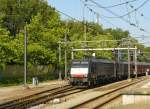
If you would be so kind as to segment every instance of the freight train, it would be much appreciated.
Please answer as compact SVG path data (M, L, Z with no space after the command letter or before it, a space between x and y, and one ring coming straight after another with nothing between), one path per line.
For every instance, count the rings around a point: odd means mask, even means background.
M71 65L70 74L70 83L71 85L82 86L93 86L107 82L119 81L120 80L127 79L129 75L128 74L128 62L117 62L108 60L100 59L85 59L81 60L73 60ZM150 67L150 63L142 62L137 62L137 75L140 76L144 75L149 72ZM131 62L130 65L130 77L135 77L135 66L134 62Z

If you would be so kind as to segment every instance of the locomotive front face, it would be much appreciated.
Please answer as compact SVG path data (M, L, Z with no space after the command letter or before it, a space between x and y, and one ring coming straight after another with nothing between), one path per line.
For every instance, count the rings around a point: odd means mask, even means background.
M72 67L71 70L71 77L77 77L78 78L87 77L88 73L88 68L80 67L82 68L78 67Z
M87 61L73 61L72 64L70 72L71 78L70 82L71 80L71 84L76 85L85 85L87 83L88 79L89 66L89 62Z

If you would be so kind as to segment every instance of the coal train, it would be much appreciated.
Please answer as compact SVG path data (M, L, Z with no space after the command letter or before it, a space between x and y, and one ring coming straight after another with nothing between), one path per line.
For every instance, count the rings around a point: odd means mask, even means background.
M128 62L119 62L102 59L84 59L82 60L73 60L71 65L70 72L70 83L71 85L82 86L93 86L107 82L119 81L120 80L127 79L129 75L128 74ZM130 77L135 77L135 75L140 76L144 75L149 72L150 67L150 63L142 62L137 62L137 75L135 72L135 66L134 62L131 62L130 65Z

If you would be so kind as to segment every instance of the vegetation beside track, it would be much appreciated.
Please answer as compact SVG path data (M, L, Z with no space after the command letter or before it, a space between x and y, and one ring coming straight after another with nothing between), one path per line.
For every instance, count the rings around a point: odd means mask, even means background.
M73 21L72 19L66 20L61 19L59 13L44 0L4 0L0 0L0 46L0 80L1 84L20 83L22 82L22 77L19 77L20 74L23 76L23 70L21 70L19 74L13 75L16 72L12 71L6 78L4 76L6 72L6 67L9 65L23 65L24 59L23 61L24 51L24 28L27 27L27 36L28 48L27 52L28 70L30 70L32 66L39 65L48 65L52 66L46 74L50 74L52 68L55 73L54 75L50 75L46 75L46 77L42 77L36 74L41 80L54 79L58 78L58 68L64 69L64 60L63 58L60 67L58 64L58 41L64 40L66 30L67 32L67 41L79 41L83 40L83 33L84 35L83 26L83 21ZM104 30L103 26L93 22L87 22L87 41L108 40L120 40L124 38L130 37L132 42L135 42L138 47L142 50L150 51L150 48L146 48L142 45L137 43L138 41L131 36L128 31L125 31L119 28L115 29L109 28ZM96 47L94 48L103 47L116 47L121 43L115 42L111 42L106 44L87 44L88 47ZM97 57L109 59L115 59L115 55L110 51L105 52L97 52L96 55ZM62 45L62 53L67 48L68 55L70 54L71 47L78 48L84 45L80 43L73 45L69 45L66 47ZM145 54L137 59L143 61L150 61L150 56ZM80 52L75 55L76 58L82 58L84 54L83 52ZM123 60L127 58L125 54L122 58ZM69 64L71 56L68 56L68 62ZM33 76L28 76L28 78L30 81ZM35 71L31 72L27 72L34 75ZM92 54L89 51L87 55ZM64 52L61 56L64 57ZM41 75L44 74L40 71ZM67 21L67 27L65 26ZM10 74L12 78L9 78Z

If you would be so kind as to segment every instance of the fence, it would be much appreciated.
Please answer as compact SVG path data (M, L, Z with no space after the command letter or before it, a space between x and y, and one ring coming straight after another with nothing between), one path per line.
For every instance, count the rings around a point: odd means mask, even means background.
M5 68L2 69L4 70L0 70L0 82L3 83L23 83L24 70L24 66L22 65L6 65ZM27 74L27 79L28 81L32 81L32 77L38 77L39 81L48 80L57 78L57 72L53 66L51 65L36 65L28 67Z

